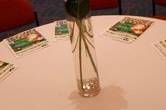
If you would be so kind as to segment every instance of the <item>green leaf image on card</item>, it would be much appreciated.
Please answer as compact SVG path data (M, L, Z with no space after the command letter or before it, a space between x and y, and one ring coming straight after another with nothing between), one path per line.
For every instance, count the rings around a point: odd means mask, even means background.
M63 23L58 24L57 22L57 26L55 28L55 35L57 35L68 34L69 32L69 30L66 23L61 24Z
M131 32L132 24L130 23L124 22L126 23L118 23L116 26L115 24L115 28L119 31L126 32Z
M17 40L12 44L11 45L12 48L16 51L22 50L24 48L29 46L33 44L33 42L29 41L26 39L20 39L18 40Z

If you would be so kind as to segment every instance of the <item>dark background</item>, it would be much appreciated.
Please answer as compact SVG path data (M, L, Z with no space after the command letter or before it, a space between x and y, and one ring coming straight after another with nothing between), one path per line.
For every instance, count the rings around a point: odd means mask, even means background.
M65 17L65 12L64 8L63 3L64 0L31 0L34 5L36 11L37 11L39 15L40 23L42 24L50 20L55 19L64 19ZM148 16L152 16L152 0L122 0L122 4L123 14L131 15ZM114 14L118 14L116 9L107 9L109 10L104 10L96 11L92 13L93 15L104 14L110 14L110 15ZM157 6L157 14L162 15L166 14L166 7Z
M39 21L40 25L42 25L50 22L56 20L65 19L65 12L63 0L30 0L32 3L35 9L35 10L38 14ZM122 8L123 12L122 13L126 15L130 15L145 16L152 16L152 0L122 0ZM27 25L17 28L13 30L1 33L0 32L0 37L3 38L10 36L22 31L26 30L30 28L35 27L35 23L34 23ZM102 10L94 11L93 10L92 15L113 15L118 14L117 9L105 9L107 10ZM158 6L157 7L157 15L166 15L166 7Z

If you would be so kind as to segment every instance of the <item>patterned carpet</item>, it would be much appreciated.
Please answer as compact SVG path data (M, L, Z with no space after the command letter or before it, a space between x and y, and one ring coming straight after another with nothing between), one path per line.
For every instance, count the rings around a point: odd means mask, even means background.
M42 25L48 23L52 21L61 19L65 19L65 11L63 1L65 0L30 0L32 3L35 9L38 14L39 21L40 25ZM152 16L152 0L122 0L122 4L123 14L128 15L148 16ZM26 30L30 28L35 27L35 23L33 23L28 25L20 27L19 27L13 30L1 33L0 34L0 40L1 40L6 37L10 36L22 31ZM108 9L106 10L102 10L94 11L93 10L92 15L111 15L118 14L117 9ZM157 14L160 15L166 15L166 7L157 6Z

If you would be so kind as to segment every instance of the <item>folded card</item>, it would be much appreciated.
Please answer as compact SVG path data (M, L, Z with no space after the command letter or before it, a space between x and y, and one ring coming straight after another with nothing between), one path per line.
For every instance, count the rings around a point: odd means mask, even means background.
M108 36L115 40L121 41L126 43L130 43L134 41L138 38L150 27L153 22L148 20L146 20L135 18L125 17L125 18L118 22L114 25L109 27L103 35Z
M68 27L67 22L66 20L62 20L58 21L55 21L55 38L59 39L68 38L69 38L69 31Z
M0 80L4 78L4 77L9 75L9 73L11 73L14 69L15 68L14 65L0 60Z
M41 48L47 46L47 41L39 32L34 29L29 30L25 31L13 36L6 39L5 38L6 42L6 43L13 53L17 55L22 55L23 53L30 52L32 50Z
M156 43L154 43L154 45L157 49L160 54L166 57L166 40L162 40Z

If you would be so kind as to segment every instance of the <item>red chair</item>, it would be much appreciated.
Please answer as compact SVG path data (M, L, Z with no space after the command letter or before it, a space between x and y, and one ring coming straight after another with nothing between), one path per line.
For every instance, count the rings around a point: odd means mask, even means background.
M156 16L156 5L162 6L166 6L166 0L152 0L153 8L153 17L156 18L166 20L166 16Z
M105 9L114 8L118 8L119 10L119 14L122 14L121 1L122 0L90 0L90 6L91 10L96 10Z
M23 26L22 25L31 23L35 21L36 21L36 24L39 25L37 18L37 14L36 11L35 13L31 4L28 0L0 0L0 15L1 13L0 20L0 32L4 32L5 31L10 30L19 26Z

